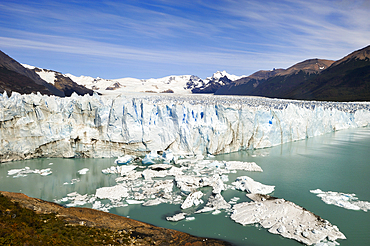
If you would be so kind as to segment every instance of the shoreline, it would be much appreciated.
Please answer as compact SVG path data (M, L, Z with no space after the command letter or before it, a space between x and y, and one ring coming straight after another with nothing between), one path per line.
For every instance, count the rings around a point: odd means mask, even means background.
M4 191L0 191L0 193L9 199L14 203L17 203L25 208L33 211L38 214L54 214L70 225L79 225L96 228L107 229L114 231L121 231L123 230L129 232L135 243L134 245L148 245L146 239L150 238L153 245L211 245L215 246L232 245L231 243L216 239L199 237L171 229L167 229L121 216L101 211L88 208L73 207L67 208L55 203L42 200L37 198L33 198L21 193L17 193Z

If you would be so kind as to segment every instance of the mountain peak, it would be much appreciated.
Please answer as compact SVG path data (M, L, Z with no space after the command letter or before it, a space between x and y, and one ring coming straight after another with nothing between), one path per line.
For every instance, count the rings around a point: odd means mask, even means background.
M360 60L366 60L366 59L370 60L370 45L367 46L359 50L353 52L341 59L332 64L332 66L335 66L341 64L339 63L347 62L347 61L355 59Z
M279 75L283 75L292 74L302 70L310 74L313 73L318 73L332 65L335 61L331 60L328 60L315 58L313 59L308 59L304 61L298 63L290 67L285 70L280 72Z
M205 79L209 81L218 80L226 76L226 77L232 81L234 81L247 76L243 75L241 76L233 75L228 73L224 70L222 71L218 71L213 74L212 77L208 77Z

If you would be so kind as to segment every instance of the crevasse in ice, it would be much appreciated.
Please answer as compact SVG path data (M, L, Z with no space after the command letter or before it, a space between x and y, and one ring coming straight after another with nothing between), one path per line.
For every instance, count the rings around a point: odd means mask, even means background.
M151 151L161 151L170 150L175 154L200 155L226 153L243 149L264 148L319 135L341 129L366 126L370 124L370 103L350 103L299 101L251 97L211 96L150 95L130 94L114 97L93 95L79 96L74 94L70 97L62 98L38 94L22 95L13 92L10 98L5 93L0 95L0 152L1 162L38 157L118 157L127 154L145 155Z

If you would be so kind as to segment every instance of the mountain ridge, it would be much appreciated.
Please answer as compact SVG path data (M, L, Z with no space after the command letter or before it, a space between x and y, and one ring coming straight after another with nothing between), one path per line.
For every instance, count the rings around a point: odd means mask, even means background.
M48 83L39 77L35 72L28 69L24 67L18 62L0 50L0 65L3 69L1 71L1 80L3 85L0 89L4 90L8 90L9 92L13 90L12 85L15 85L16 91L26 93L36 92L30 87L34 87L42 92L46 94L51 94L59 96L64 96L63 92L52 85ZM22 82L24 87L29 88L27 89L22 90ZM41 88L45 86L45 89ZM28 79L23 78L27 77Z
M370 101L370 45L359 50L355 51L339 60L334 63L317 77L306 81L300 88L296 88L287 93L285 97L294 99L313 100L318 100L347 101Z
M202 79L194 75L173 75L155 79L147 79L125 78L109 80L97 77L83 76L78 77L71 74L64 74L51 70L20 64L2 52L0 54L0 90L11 90L12 85L15 91L22 93L29 93L39 91L43 94L52 94L60 96L69 96L74 92L80 95L89 94L96 92L103 95L117 95L124 92L145 93L166 93L189 94L203 93L219 95L236 95L259 96L288 99L350 101L357 100L364 101L370 101L370 45L353 52L336 61L316 58L304 60L285 69L281 68L269 70L260 70L248 76L238 76L229 74L225 71L218 71L206 79ZM35 83L30 82L31 78ZM42 86L46 87L44 91Z
M268 71L259 71L246 78L235 81L229 85L220 88L214 93L217 95L239 95L260 96L278 98L304 100L337 101L370 101L370 45L353 52L339 60L335 61L320 59L311 59L295 64L287 69L283 69Z
M224 86L215 92L216 95L251 95L256 96L279 97L283 96L286 90L290 90L297 86L309 77L315 76L320 73L332 64L334 61L315 58L313 59L309 59L298 63L291 66L286 69L275 69L268 71L261 70L247 77L235 81L228 86Z

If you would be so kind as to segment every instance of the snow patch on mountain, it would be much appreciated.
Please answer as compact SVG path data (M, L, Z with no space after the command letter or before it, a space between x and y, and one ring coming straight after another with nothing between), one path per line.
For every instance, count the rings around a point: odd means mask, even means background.
M234 81L248 76L242 75L243 76L232 75L228 73L224 70L225 71L218 71L215 73L210 77L208 77L205 79L206 83L210 81L219 80L222 78L226 76L229 80Z
M240 76L232 75L224 71L218 71L211 76L206 78L204 80L194 75L173 75L160 78L140 79L127 77L118 79L106 79L98 77L94 78L95 77L80 75L82 76L77 76L67 73L68 74L63 74L50 70L40 68L25 64L21 64L26 68L34 70L41 78L49 83L54 84L56 80L56 76L59 75L70 78L74 82L87 88L95 91L103 95L117 95L128 92L139 93L164 93L187 94L192 94L190 93L201 91L208 86L213 84L226 85L225 81L233 81L246 76Z
M54 85L55 84L56 76L57 74L61 74L54 71L49 70L35 67L30 65L24 64L20 64L23 66L31 70L35 70L35 71L41 78L42 79L49 83Z

